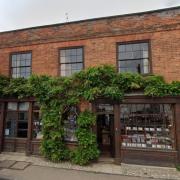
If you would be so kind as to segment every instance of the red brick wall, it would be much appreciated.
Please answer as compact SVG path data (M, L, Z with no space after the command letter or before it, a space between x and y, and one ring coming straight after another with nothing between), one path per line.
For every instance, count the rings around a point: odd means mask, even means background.
M168 82L175 80L180 80L180 8L171 10L147 14L109 18L98 20L58 25L51 27L40 28L23 30L4 33L0 33L0 74L9 75L9 56L11 52L32 50L32 72L38 74L47 74L57 76L59 70L58 66L59 48L73 46L84 46L85 62L85 68L102 64L111 64L116 66L116 44L119 42L142 40L150 40L151 50L152 72L155 74L163 75Z

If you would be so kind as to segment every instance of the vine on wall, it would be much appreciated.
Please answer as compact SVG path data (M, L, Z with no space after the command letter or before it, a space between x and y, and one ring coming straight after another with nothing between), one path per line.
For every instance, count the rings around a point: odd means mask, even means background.
M35 97L41 106L43 126L43 138L41 146L42 154L47 158L53 161L71 160L74 163L82 165L89 163L92 160L98 158L99 152L96 141L96 137L93 133L91 127L95 122L96 119L94 114L88 111L80 113L77 121L78 127L76 133L78 141L78 147L72 152L67 148L64 139L63 115L66 109L71 106L76 105L81 101L86 100L90 101L100 97L105 97L117 100L123 99L125 93L131 92L134 90L143 90L145 95L154 97L173 96L180 96L180 82L178 81L167 84L161 76L149 76L145 77L138 74L126 73L117 73L114 67L108 66L101 66L99 67L93 67L78 73L70 77L52 77L44 75L42 76L33 75L28 79L19 78L15 79L10 79L4 76L0 76L0 97L4 98L9 96L18 98L31 97Z

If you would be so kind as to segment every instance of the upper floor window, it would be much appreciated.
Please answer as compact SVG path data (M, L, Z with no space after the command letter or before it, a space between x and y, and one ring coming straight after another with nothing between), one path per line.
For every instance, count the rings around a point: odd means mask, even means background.
M61 76L71 76L73 73L81 71L83 68L83 48L79 47L78 48L64 49L60 50L60 72Z
M31 74L31 67L32 55L29 51L28 53L20 53L12 54L11 57L11 77L14 78L24 77L25 78L29 77Z
M118 45L118 68L119 72L130 72L143 74L147 74L150 72L149 61L149 44L146 42L142 42L144 43L134 43L122 44Z

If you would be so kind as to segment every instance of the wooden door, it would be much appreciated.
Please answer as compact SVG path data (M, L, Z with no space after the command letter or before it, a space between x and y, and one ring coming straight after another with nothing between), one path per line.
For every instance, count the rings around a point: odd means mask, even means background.
M99 148L102 154L103 155L107 156L114 157L114 115L112 114L101 114L97 115L97 140Z

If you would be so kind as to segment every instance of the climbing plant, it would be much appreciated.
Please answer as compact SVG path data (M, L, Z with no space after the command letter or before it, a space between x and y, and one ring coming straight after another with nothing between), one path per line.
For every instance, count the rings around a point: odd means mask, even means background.
M66 109L71 106L76 105L84 100L92 101L93 100L100 97L106 97L112 99L119 100L123 99L125 93L129 93L135 90L141 90L147 96L155 97L172 96L180 96L180 82L178 81L170 83L166 83L162 77L153 75L149 76L142 76L138 74L128 73L117 73L114 67L108 66L101 66L99 67L92 67L75 74L70 77L53 77L44 75L42 76L33 75L27 79L22 78L10 79L4 76L0 75L0 97L9 97L9 96L18 98L35 97L41 106L43 126L43 139L41 145L42 154L47 158L53 161L72 160L73 163L83 165L88 163L92 160L98 158L99 152L96 141L96 137L91 128L96 119L93 113L88 111L82 112L80 114L77 121L78 126L77 129L76 134L78 141L78 148L72 151L68 149L64 140L64 117L63 115Z
M86 110L80 114L77 120L77 127L76 134L78 142L78 146L76 150L71 153L71 156L72 162L77 164L84 165L91 161L92 160L97 159L99 155L99 152L96 141L96 136L93 132L92 130L92 126L95 125L96 120L96 116L91 112L87 110Z

